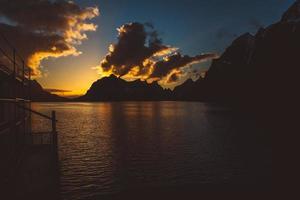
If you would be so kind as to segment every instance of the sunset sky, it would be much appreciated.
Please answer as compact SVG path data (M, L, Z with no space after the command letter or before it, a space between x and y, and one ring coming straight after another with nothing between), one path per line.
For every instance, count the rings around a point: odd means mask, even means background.
M41 66L41 74L38 80L44 88L67 90L63 95L83 95L93 82L101 77L95 67L100 65L100 63L108 53L109 46L118 42L118 33L117 29L123 25L131 22L150 23L154 26L154 30L158 32L158 37L163 40L161 44L179 49L180 54L190 56L190 62L182 62L192 64L194 60L198 58L197 55L210 53L219 54L223 52L224 48L228 46L234 38L243 33L248 32L255 33L259 27L268 25L279 20L282 14L294 1L292 0L255 0L251 1L247 0L212 0L208 1L194 0L175 1L169 0L162 1L120 0L78 0L74 2L82 8L89 7L99 10L100 14L98 15L95 10L87 10L80 13L83 21L80 31L84 30L87 38L83 39L78 36L66 38L74 41L66 43L72 45L82 54L78 55L74 52L66 51L55 58L42 59ZM206 69L210 62L202 62L195 65L195 69ZM7 14L1 20L7 22L14 18ZM88 12L93 15L85 17Z

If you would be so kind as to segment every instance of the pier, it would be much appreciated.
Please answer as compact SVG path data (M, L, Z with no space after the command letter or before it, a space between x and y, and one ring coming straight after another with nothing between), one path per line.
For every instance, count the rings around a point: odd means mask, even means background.
M0 32L0 157L1 161L0 168L0 183L1 199L50 199L52 200L59 199L59 173L58 150L58 145L56 125L57 122L55 110L50 113L40 113L31 109L31 92L30 88L31 84L32 70L27 66L25 61L15 48ZM51 123L52 130L44 132L32 132L31 121L32 115L36 115Z

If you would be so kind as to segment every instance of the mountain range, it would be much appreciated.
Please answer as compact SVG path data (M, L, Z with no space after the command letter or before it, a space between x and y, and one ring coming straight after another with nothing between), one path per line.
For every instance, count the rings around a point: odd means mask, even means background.
M30 92L31 98L33 101L42 102L48 102L46 101L53 102L65 101L69 100L65 98L51 93L43 89L41 85L35 80L32 80L30 84Z
M242 35L236 39L231 44L218 59L214 59L205 77L196 81L188 80L184 83L173 90L164 89L156 83L148 84L145 82L137 80L132 82L128 82L114 76L103 78L94 82L86 94L73 100L75 101L144 101L169 100L192 101L218 101L236 103L246 103L253 102L254 104L258 102L269 101L270 94L276 89L275 86L282 77L288 76L291 71L300 65L299 55L300 53L300 1L297 0L283 15L280 21L266 28L260 28L255 35L248 33ZM56 96L50 96L42 91L40 86L35 82L35 86L33 100L48 100L63 101L67 99Z

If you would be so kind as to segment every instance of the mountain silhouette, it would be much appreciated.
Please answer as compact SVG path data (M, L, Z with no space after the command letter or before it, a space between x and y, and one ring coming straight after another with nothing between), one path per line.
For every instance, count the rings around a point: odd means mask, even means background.
M169 99L171 94L171 90L164 90L156 83L149 84L144 81L136 80L137 81L128 82L124 80L113 75L103 78L93 83L91 87L84 96L80 97L75 100L84 101L128 101L132 100L139 101L146 101L165 100Z
M278 88L283 86L285 82L283 79L287 78L291 80L296 80L295 75L291 74L300 64L299 56L300 48L300 1L296 1L283 15L280 21L266 28L262 28L254 35L247 33L242 35L232 42L232 43L219 58L213 61L209 69L205 78L194 82L188 81L175 89L176 96L181 100L186 98L194 100L200 100L230 102L234 104L245 104L251 107L266 105L278 98Z
M205 77L196 81L188 80L184 83L173 90L164 89L156 83L148 84L147 82L138 80L130 82L124 80L113 75L101 79L94 82L86 94L72 101L145 101L168 100L193 101L225 102L235 104L246 105L250 107L261 107L272 100L271 95L275 97L277 93L275 85L287 76L291 78L296 75L291 73L296 67L300 66L299 54L300 50L300 1L297 0L283 15L280 21L265 28L260 28L255 35L248 33L242 35L235 39L219 58L213 61ZM34 100L49 101L65 101L65 99L44 91L37 82L33 81L32 95Z
M251 34L247 33L239 37L235 40L233 42L218 59L214 59L204 79L199 79L196 81L189 80L175 89L175 98L179 100L213 101L237 101L237 96L241 94L240 90L245 91L245 88L239 87L242 85L246 86L246 82L250 81L253 74L250 64L253 52L255 40Z
M43 102L49 101L49 102L66 101L67 101L67 99L63 97L57 96L59 95L52 94L49 92L45 91L42 87L36 80L32 80L30 84L30 93L32 101Z
M50 93L44 90L40 84L35 80L31 80L30 83L30 90L25 90L23 94L26 96L31 96L31 100L40 102L41 101L50 101L48 102L55 101L65 101L68 99ZM7 73L0 70L0 98L7 99L11 98L14 94L15 92L14 87L10 86L14 84L17 88L21 86L22 88L22 85L15 79L13 74L7 76Z

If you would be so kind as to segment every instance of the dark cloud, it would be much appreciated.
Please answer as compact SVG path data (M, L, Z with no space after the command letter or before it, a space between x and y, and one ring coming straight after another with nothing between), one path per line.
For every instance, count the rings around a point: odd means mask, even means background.
M161 41L155 31L146 32L144 24L136 23L132 23L124 25L118 29L119 33L118 39L118 43L110 46L110 51L101 64L103 71L111 71L118 76L122 76L128 73L132 67L139 66L142 68L144 61L148 58L152 57L155 53L159 53L160 51L169 49L169 47L162 45ZM147 24L148 27L152 29L152 25Z
M0 31L16 48L24 58L27 65L28 65L34 69L36 74L40 73L39 65L42 60L49 57L57 57L80 54L75 47L76 44L80 44L82 40L87 38L85 31L95 31L97 26L86 21L95 17L100 14L97 7L90 7L82 8L72 1L62 0L0 0L0 17L4 19L0 23ZM3 41L0 41L2 46Z
M176 80L176 75L173 75L175 72L178 76L183 73L182 68L188 67L193 64L202 62L216 58L217 54L202 54L194 56L182 55L178 52L178 49L164 44L163 43L153 25L148 23L144 24L135 22L126 24L119 28L118 43L110 45L109 52L98 67L99 73L102 77L112 74L116 75L128 80L133 80L137 79L146 80L149 82L157 81L166 83L175 82L170 79Z

